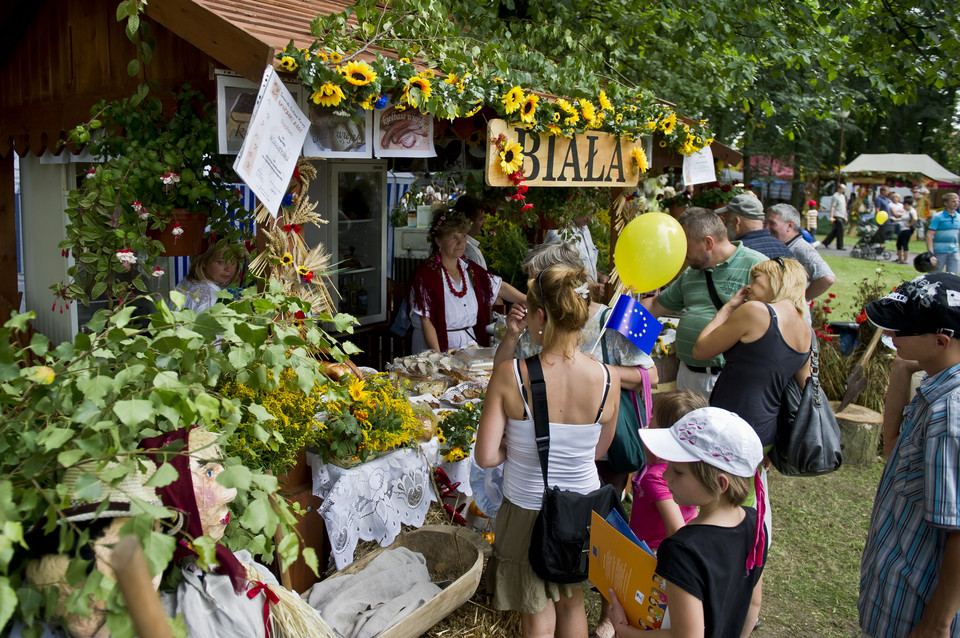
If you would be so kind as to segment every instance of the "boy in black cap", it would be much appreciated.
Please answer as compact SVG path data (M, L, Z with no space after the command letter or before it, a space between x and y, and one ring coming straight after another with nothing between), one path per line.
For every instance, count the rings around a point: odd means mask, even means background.
M879 484L861 565L861 578L858 608L863 635L875 638L918 636L960 636L960 623L957 618L960 607L960 276L943 273L924 275L902 284L895 291L865 307L868 319L891 336L901 358L916 361L927 375L904 413L902 429Z

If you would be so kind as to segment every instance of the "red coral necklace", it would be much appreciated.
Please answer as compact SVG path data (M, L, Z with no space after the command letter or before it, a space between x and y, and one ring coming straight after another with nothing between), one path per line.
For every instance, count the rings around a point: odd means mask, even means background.
M445 267L441 262L441 268L443 273L449 290L453 294L458 298L462 298L466 295L467 291L466 274L458 258L457 265L461 280L462 290L458 291L454 289L454 284L452 278Z

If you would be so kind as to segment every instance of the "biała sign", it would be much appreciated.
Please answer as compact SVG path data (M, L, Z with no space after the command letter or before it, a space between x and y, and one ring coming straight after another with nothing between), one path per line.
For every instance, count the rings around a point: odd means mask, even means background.
M636 186L639 176L637 168L630 154L635 147L643 148L641 140L635 142L607 133L592 131L579 134L569 138L510 127L505 120L496 119L489 122L485 172L487 184L491 186L506 187L513 186L513 182L505 174L500 164L499 152L494 141L502 133L511 140L519 142L523 149L524 158L523 169L526 179L524 183L531 186L554 187L588 186L621 187Z

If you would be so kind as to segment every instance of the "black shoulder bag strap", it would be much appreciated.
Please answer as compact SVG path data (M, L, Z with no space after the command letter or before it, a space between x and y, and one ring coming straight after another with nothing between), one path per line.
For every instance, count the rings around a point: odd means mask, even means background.
M538 355L525 359L531 388L532 402L536 442L545 490L548 489L547 477L550 435L549 434L549 417L545 382L543 377L542 366Z
M713 271L709 269L703 271L709 295L713 304L714 304L717 310L721 309L724 304L719 296L712 278Z

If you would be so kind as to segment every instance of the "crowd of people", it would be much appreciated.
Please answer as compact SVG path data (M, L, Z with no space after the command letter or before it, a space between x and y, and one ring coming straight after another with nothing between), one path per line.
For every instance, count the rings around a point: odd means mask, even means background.
M719 211L690 207L678 219L687 241L685 268L669 285L641 302L654 316L679 315L675 345L680 364L675 388L642 407L622 401L620 392L658 385L653 360L617 331L603 329L606 306L596 301L597 251L581 219L574 238L558 234L531 250L523 264L528 289L525 295L488 270L476 240L486 215L477 201L464 197L455 208L436 208L429 231L432 254L415 272L408 301L415 352L487 344L493 305L510 302L478 431L473 460L483 468L503 466L503 502L495 521L495 542L486 580L496 609L519 611L524 636L586 636L588 632L583 593L589 582L560 585L537 576L527 555L543 492L526 358L538 355L545 379L551 432L548 485L585 494L608 484L633 496L630 528L658 554L658 574L667 582L670 605L662 636L748 636L760 623L763 569L773 523L766 474L784 388L792 377L802 388L809 376L812 338L808 306L833 285L836 275L801 232L812 225L795 207L782 203L767 208L750 192L735 197ZM863 558L859 611L864 637L959 635L960 567L960 428L956 416L960 393L960 280L957 276L958 197L952 193L931 221L925 242L944 273L921 276L867 306L867 318L892 338L899 356L892 372L883 432L889 460L880 483ZM196 258L180 288L195 311L212 304L218 291L235 283L239 268L212 245ZM647 460L637 473L615 471L605 456L619 435L617 424L623 410L647 411L641 433ZM909 240L919 223L912 201L882 190L873 205L897 224L898 261L906 262ZM639 635L611 590L593 635L602 638ZM823 241L842 247L848 210L842 187L828 208L831 232ZM905 389L911 373L921 369L928 375L912 401Z
M547 389L551 438L548 484L585 494L607 483L632 492L631 528L658 553L658 574L666 580L671 601L663 635L749 636L760 620L763 566L772 528L765 455L774 438L782 393L791 377L803 386L810 373L811 329L807 306L833 284L836 275L801 233L805 221L798 210L786 204L765 207L750 193L735 197L722 211L688 208L678 219L687 240L686 268L669 286L641 302L656 316L679 315L676 345L680 365L675 390L656 395L648 425L639 432L646 449L646 467L634 474L611 472L604 462L620 411L635 408L618 400L620 389L658 381L651 359L613 330L601 331L604 306L591 299L592 272L581 261L592 252L563 242L534 247L523 264L528 290L510 309L484 406L474 458L481 467L503 466L503 505L496 520L494 552L487 580L496 608L520 612L524 636L584 636L588 631L582 596L588 582L567 585L546 581L534 573L527 555L532 527L540 508L543 486L533 425L531 393L525 358L539 354ZM865 553L860 610L865 636L906 636L911 628L953 621L960 604L952 578L937 582L954 560L953 530L960 527L956 462L960 431L952 432L947 412L929 412L928 405L947 405L956 389L960 352L951 332L960 328L960 279L951 275L927 275L868 307L869 319L892 336L901 356L893 383L914 369L925 369L933 395L921 391L904 413L903 431L911 434L909 442L894 432L887 445L894 452L881 484ZM434 228L441 277L462 282L453 267L473 269L475 261L459 266L463 242L442 239L444 221L437 217ZM638 636L611 590L593 636ZM891 201L893 219L908 220L897 236L905 243L917 222L911 203ZM489 303L467 323L479 331L499 290L497 276L482 270L482 275L495 283L481 293ZM899 491L897 477L935 487L936 493L910 498ZM847 208L838 204L828 210L840 244ZM888 560L900 561L903 571L895 575L880 567ZM909 538L898 522L907 520L920 539ZM926 548L922 561L909 549L918 543ZM607 357L599 357L598 341L608 340ZM931 441L944 441L946 454L938 453ZM466 234L465 224L453 232Z

